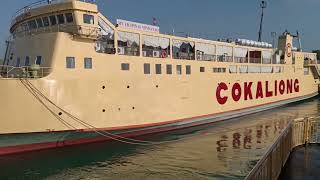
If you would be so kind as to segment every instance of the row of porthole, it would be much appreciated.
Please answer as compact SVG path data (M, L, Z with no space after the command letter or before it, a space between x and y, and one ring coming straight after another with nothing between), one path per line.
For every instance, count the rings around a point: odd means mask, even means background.
M106 87L107 86L102 86L102 89L105 89ZM159 85L154 86L157 88L159 88ZM128 89L131 87L128 85L127 88Z
M61 116L64 114L61 112L59 112L58 115ZM105 113L106 111L106 109L102 109L102 112ZM134 110L135 110L135 109L134 105L131 109ZM121 108L118 108L118 111L121 111Z
M106 109L102 109L102 112L106 112ZM130 109L135 110L135 107L134 106ZM118 108L118 111L121 111L121 108Z

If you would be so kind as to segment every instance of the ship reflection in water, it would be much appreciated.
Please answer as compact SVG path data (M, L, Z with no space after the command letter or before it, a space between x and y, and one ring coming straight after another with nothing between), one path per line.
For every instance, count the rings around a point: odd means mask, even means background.
M162 145L142 146L137 146L117 143L113 142L85 145L60 149L42 151L4 157L0 157L0 179L119 179L236 179L243 179L271 144L275 140L291 119L307 116L314 116L319 114L320 101L318 97L308 101L297 103L267 111L207 126L190 129L177 132L172 132L168 135L155 135L143 138L146 140L159 141L173 141Z

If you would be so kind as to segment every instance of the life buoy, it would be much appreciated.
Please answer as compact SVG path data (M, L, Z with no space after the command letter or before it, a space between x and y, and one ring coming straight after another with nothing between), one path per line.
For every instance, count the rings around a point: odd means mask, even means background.
M166 51L162 51L161 54L161 58L167 58L167 52Z
M287 57L291 57L292 55L292 46L289 42L287 45Z

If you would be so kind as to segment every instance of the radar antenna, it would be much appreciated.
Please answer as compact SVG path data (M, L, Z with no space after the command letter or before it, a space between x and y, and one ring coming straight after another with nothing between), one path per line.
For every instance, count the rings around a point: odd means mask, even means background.
M261 1L260 8L262 9L261 18L260 25L259 34L258 41L261 42L262 40L262 33L263 23L264 13L264 9L267 8L267 2L265 1Z

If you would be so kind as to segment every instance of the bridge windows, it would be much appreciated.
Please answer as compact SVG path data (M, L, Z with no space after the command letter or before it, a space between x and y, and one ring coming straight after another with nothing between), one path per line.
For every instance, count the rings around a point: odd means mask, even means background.
M205 72L205 67L200 67L200 72Z
M94 24L94 16L92 15L87 14L83 14L83 22L86 24Z
M136 56L140 56L140 38L139 34L126 32L118 32L118 54L121 55Z
M50 25L49 20L49 18L47 17L43 17L42 19L44 27L48 27Z
M234 62L237 63L248 63L248 49L242 48L234 48Z
M40 18L36 19L36 20L38 27L39 28L44 27L43 22L41 18Z
M20 67L21 60L20 57L18 57L16 63L15 67L16 65L16 67Z
M28 21L28 26L30 30L36 29L37 28L37 24L35 20L30 20L32 21Z
M215 53L216 49L216 46L211 44L197 43L196 44L196 52L197 60L210 61L215 61L216 59Z
M75 67L75 57L66 57L66 68L70 69L74 69Z
M226 46L217 46L216 52L217 54L217 61L220 62L233 62L233 58L232 51L233 51L232 47Z
M165 58L169 57L170 53L170 41L168 38L164 38L160 37L143 35L142 38L143 42L142 47L143 56L146 57Z
M71 13L66 13L65 15L66 19L67 24L68 23L72 23L74 21L73 16L73 14Z
M31 57L27 56L26 55L25 60L24 66L30 66L30 58Z
M84 58L84 68L87 69L92 69L92 58Z
M36 59L35 64L37 65L41 65L42 61L42 56L37 56Z
M54 15L50 16L49 15L50 22L52 27L53 26L57 24L56 16Z
M195 60L195 43L191 42L177 40L173 40L173 47L172 45L173 52L173 58L176 59L194 60Z
M63 14L58 14L57 16L58 24L64 24L65 23L65 19Z

